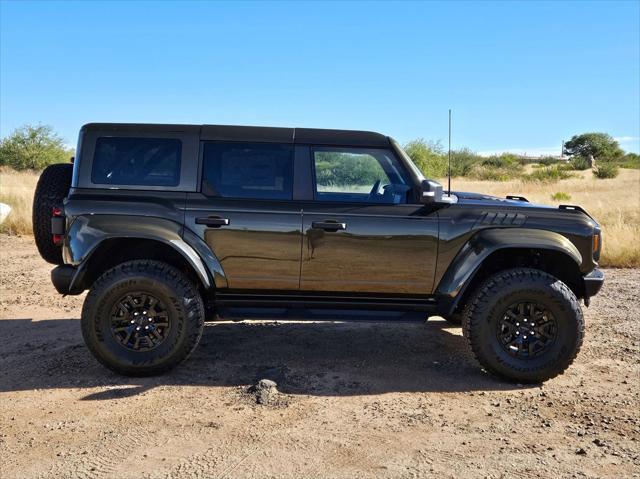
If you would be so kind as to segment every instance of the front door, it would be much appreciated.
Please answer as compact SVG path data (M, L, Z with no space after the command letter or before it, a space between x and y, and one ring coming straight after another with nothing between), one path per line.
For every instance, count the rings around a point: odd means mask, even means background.
M438 232L437 214L422 205L408 203L410 184L402 165L390 150L334 147L311 148L314 195L314 201L303 204L303 225L304 239L301 275L301 291L426 295L432 292L436 265Z
M208 142L203 145L203 160L201 193L189 194L185 222L186 226L201 236L217 257L225 274L229 289L266 290L297 290L299 286L302 236L300 204L292 200L293 184L293 148L291 144L224 142Z

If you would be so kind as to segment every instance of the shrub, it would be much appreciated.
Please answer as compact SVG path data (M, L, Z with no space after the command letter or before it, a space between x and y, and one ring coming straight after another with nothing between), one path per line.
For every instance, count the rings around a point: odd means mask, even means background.
M550 166L554 164L558 163L558 161L555 157L549 156L545 157L541 157L537 162L537 163L544 166Z
M575 156L570 160L569 165L571 169L581 171L586 170L590 168L590 165L589 160L581 156Z
M563 168L560 168L556 166L549 166L540 168L528 175L526 175L522 178L526 181L553 182L565 179L571 178L573 175Z
M596 178L603 179L609 179L614 178L619 174L619 169L617 165L612 163L601 163L595 168L593 173Z
M619 166L623 168L640 169L640 155L633 153L627 153L621 160Z
M404 147L405 151L416 165L427 178L440 178L446 176L448 172L448 160L447 156L443 151L441 144L438 142L425 141L424 139L418 139L407 143Z
M557 192L551 195L551 199L555 201L567 201L571 199L571 195L567 193L561 192Z
M452 150L451 165L452 176L465 176L469 175L475 165L479 164L484 158L467 148L465 148L458 150Z
M0 166L9 166L17 170L40 170L51 164L67 162L73 153L65 148L63 141L53 130L50 126L43 125L33 126L27 125L17 129L9 136L0 141Z

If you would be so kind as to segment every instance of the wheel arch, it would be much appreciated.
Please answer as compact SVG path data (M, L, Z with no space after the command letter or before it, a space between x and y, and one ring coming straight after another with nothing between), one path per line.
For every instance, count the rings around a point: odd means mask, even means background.
M584 287L581 270L582 256L573 243L558 233L549 231L516 228L512 229L493 229L480 232L467 242L447 269L436 289L436 294L440 300L439 310L444 315L452 314L464 305L469 294L487 277L499 271L516 267L530 267L544 271L563 281L574 293L579 298L584 297Z
M189 276L203 292L221 285L226 285L226 279L218 260L200 238L193 234L184 234L182 226L172 221L159 218L106 215L77 217L69 228L65 250L67 262L78 268L68 288L71 294L78 293L90 287L103 272L122 262L137 259L146 259L162 261L176 267Z

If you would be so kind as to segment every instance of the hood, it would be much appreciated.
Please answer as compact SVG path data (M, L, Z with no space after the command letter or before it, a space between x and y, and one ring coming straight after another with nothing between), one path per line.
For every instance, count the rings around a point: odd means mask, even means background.
M472 192L467 192L453 191L452 194L456 196L458 201L457 202L461 204L469 204L493 206L505 206L529 208L533 207L540 208L555 209L555 207L547 205L529 203L527 200L521 197L501 198L495 196Z

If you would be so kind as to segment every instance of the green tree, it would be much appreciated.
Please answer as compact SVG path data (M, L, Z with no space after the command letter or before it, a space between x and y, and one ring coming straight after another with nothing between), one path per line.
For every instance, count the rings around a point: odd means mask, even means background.
M66 149L63 140L53 131L52 127L45 125L26 125L15 130L8 136L0 141L0 166L9 166L17 170L31 169L40 170L51 164L67 162L74 151Z
M620 159L624 154L619 145L611 136L605 133L586 133L579 135L574 135L569 141L565 143L564 154L570 156L579 156L584 158L588 158L592 155L596 160L605 161L614 161Z
M405 152L407 153L417 167L421 170L425 177L430 178L440 178L447 175L447 169L448 161L441 145L439 142L426 141L421 138L409 142L404 147Z

